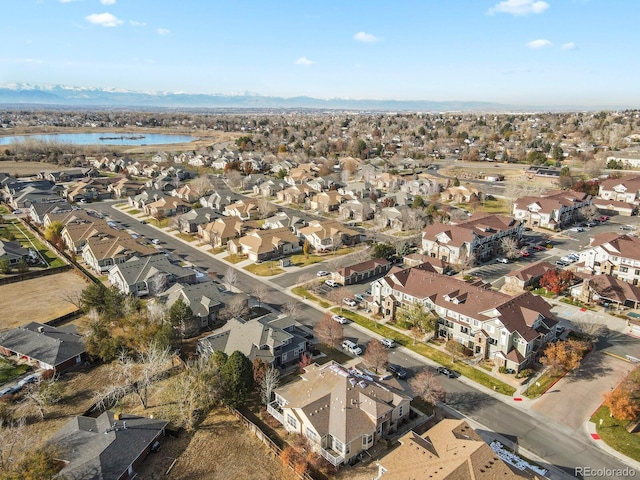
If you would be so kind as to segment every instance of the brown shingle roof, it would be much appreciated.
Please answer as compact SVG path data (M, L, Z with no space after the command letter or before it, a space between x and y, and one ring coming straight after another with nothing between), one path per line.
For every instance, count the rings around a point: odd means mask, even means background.
M591 241L590 248L600 246L610 255L637 260L640 260L640 238L619 234L612 232L608 232L594 236Z

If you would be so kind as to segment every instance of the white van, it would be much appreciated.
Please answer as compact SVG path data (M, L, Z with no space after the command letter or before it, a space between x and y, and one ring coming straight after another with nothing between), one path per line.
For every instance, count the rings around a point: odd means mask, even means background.
M361 355L362 353L362 349L359 345L354 342L350 340L344 340L342 346L343 349L354 355Z

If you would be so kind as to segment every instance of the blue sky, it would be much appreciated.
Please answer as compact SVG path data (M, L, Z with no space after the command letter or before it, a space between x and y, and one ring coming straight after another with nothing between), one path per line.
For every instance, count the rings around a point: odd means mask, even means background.
M419 100L469 100L536 105L640 106L640 28L640 6L636 0L319 0L235 0L3 0L0 26L5 42L0 57L0 84L25 83L119 88L132 90L236 94L248 92L262 95Z

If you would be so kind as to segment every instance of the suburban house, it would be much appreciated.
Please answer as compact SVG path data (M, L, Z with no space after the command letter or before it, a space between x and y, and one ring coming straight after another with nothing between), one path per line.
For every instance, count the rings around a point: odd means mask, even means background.
M276 192L276 196L277 200L285 203L292 204L297 204L299 205L305 203L307 196L307 190L304 186L300 186L296 185Z
M518 198L513 205L513 216L516 220L520 221L529 226L533 226L555 230L561 229L576 222L578 220L582 219L581 209L592 204L592 197L585 193L570 190L566 191L557 191L544 196L533 196Z
M9 195L5 202L15 209L29 208L34 203L50 203L63 202L64 200L59 195L59 189L56 187L51 187L50 189L42 190L32 186L27 186L27 187Z
M231 204L225 206L222 212L226 216L234 216L243 220L256 219L259 215L258 201L253 199L244 199Z
M22 247L19 241L14 241L0 240L0 260L6 260L10 266L13 265L17 265L22 260L28 261L30 254L30 249Z
M142 190L140 193L133 195L128 196L127 201L129 205L139 210L144 210L146 205L156 201L164 196L164 192L157 190Z
M339 211L343 220L350 220L358 222L369 220L374 217L374 211L370 202L365 199L353 199L355 200L350 200L343 203L339 206Z
M197 348L199 353L207 357L217 350L230 355L235 351L239 351L249 358L252 362L257 359L263 360L266 364L279 368L285 368L300 362L301 356L308 351L309 344L297 322L289 317L270 314L257 319L246 320L235 318L231 319L214 333L200 340Z
M224 305L227 295L221 292L214 282L207 281L207 282L192 284L185 284L177 283L161 294L159 298L169 309L179 298L191 308L200 329L208 327L213 328L219 324L218 313Z
M49 213L64 213L72 211L72 207L70 203L66 201L59 201L61 202L49 203L32 203L29 209L29 216L31 219L31 221L37 224L43 224L45 215Z
M191 186L187 184L179 187L171 191L170 194L175 197L179 198L189 203L193 203L197 201L200 195L198 194L200 193L191 188Z
M198 233L198 226L212 222L221 215L211 208L202 207L184 213L178 217L178 222L179 230L184 233Z
M374 480L396 480L419 479L455 480L468 479L480 480L513 479L534 478L511 466L500 458L486 442L463 419L443 419L421 435L411 431L399 439L400 446L389 453L378 461L378 474Z
M25 360L29 363L43 369L59 372L69 369L85 360L85 353L84 338L79 335L47 325L35 322L31 322L20 327L0 333L0 354L6 356L14 356L18 359Z
M125 198L136 195L142 191L144 187L144 183L143 182L131 180L125 177L124 177L114 183L110 184L107 188L112 194L114 198Z
M343 198L343 196L335 190L331 190L318 193L310 197L309 205L312 210L317 210L320 212L326 213L338 210Z
M136 471L157 442L160 437L164 435L168 422L164 420L106 411L96 418L84 416L78 416L70 420L47 441L58 449L57 457L65 464L59 474L60 478L77 479L98 479L131 480L138 476Z
M112 194L108 187L114 180L109 177L102 177L98 178L88 178L80 180L74 184L65 189L64 195L70 202L87 201L97 201L111 198Z
M523 267L509 272L504 276L505 282L505 289L523 290L527 287L534 285L548 270L556 270L557 266L545 261L538 261L534 263L526 265Z
M368 372L364 372L354 367L350 368L332 361L321 366L314 364L307 366L299 379L275 390L275 399L268 407L268 412L273 416L290 432L299 433L308 439L312 449L334 465L338 466L372 447L385 436L396 431L400 422L409 416L411 398Z
M63 225L76 222L91 222L95 221L96 217L92 216L86 211L82 209L75 209L75 210L56 212L58 211L51 211L44 214L43 219L43 226L47 227L54 222L59 222Z
M233 203L230 197L223 197L217 192L213 192L211 195L200 197L200 204L204 207L209 207L221 212L224 208L226 206Z
M196 283L196 271L173 264L163 255L153 255L140 258L134 257L123 263L115 265L109 269L108 279L111 284L117 287L120 292L126 295L132 294L138 296L150 295L154 296L163 292L172 285L176 283L187 284Z
M107 237L101 237L97 236L88 238L82 250L82 258L93 270L100 274L107 271L113 266L126 261L135 256L140 257L158 254L158 251L153 247L136 242L133 238Z
M458 186L452 186L445 189L440 195L441 199L444 201L451 201L455 203L470 203L482 201L483 195L478 189L471 186L460 185Z
M392 264L387 260L383 258L378 258L341 268L337 272L333 273L332 278L343 285L348 285L358 283L366 280L372 277L385 273L391 268Z
M438 317L438 337L455 340L471 350L477 358L491 359L499 366L520 370L534 361L539 351L549 342L554 340L557 321L551 311L551 306L541 297L525 292L516 296L512 296L489 289L487 285L481 282L470 283L434 272L431 266L424 268L418 266L404 269L394 268L384 277L371 283L373 311L379 310L385 320L395 319L398 310L417 303Z
M608 215L615 215L617 214L625 216L630 216L637 215L640 207L636 204L613 200L604 200L600 198L594 198L592 203L600 213Z
M262 230L255 230L238 239L233 239L228 242L229 252L233 254L239 254L246 255L254 262L272 259L293 254L302 250L300 243L300 239L287 227Z
M65 244L70 251L77 254L81 252L88 239L92 237L109 238L129 238L129 235L123 231L117 230L107 225L105 220L92 218L88 221L80 219L66 223L61 230L61 236Z
M323 221L313 220L305 227L298 229L298 233L303 240L307 240L316 251L327 251L345 245L354 245L360 242L360 233L354 230L337 221L331 220Z
M640 281L640 237L609 232L599 234L593 237L589 245L579 252L579 258L578 271L586 273L610 275L637 286Z
M264 221L263 228L267 229L271 229L285 227L296 233L299 228L305 226L305 221L301 218L295 215L290 215L285 212L279 212L274 215L265 219Z
M626 282L607 274L600 274L596 275L590 275L583 279L583 281L571 287L570 292L571 296L585 303L609 304L610 306L625 307L635 309L640 306L640 287Z
M617 162L625 167L638 168L640 165L640 155L636 152L609 152L609 154L606 158L607 163L611 161Z
M162 217L170 217L191 210L191 204L177 197L161 197L159 199L145 205L144 210L145 214L155 218Z
M438 273L443 274L447 273L451 268L450 264L441 260L422 254L416 252L403 257L403 263L405 267L412 267L421 265L425 264L429 264L430 268L434 271Z
M204 242L217 248L221 247L229 242L229 240L237 238L242 235L244 228L243 221L236 217L220 217L209 223L198 225L198 235L202 240Z
M474 255L476 261L484 261L494 257L500 251L502 238L509 237L519 241L522 234L522 223L510 217L501 215L483 214L476 213L467 220L456 224L431 224L423 229L422 240L422 252L427 255L453 264L464 261Z

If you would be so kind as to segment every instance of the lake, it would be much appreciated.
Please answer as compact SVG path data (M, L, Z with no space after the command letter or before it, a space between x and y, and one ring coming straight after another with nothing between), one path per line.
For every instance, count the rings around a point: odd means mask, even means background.
M158 145L166 144L187 143L193 141L196 137L185 135L138 133L124 133L103 132L99 133L46 134L30 135L23 135L0 137L0 145L5 145L22 142L29 139L59 143L75 144L82 145L114 145L125 146Z

